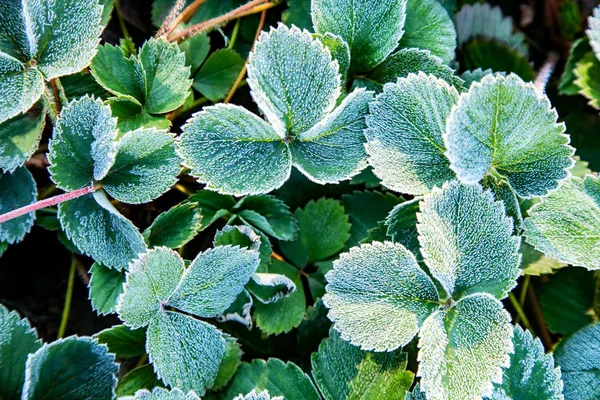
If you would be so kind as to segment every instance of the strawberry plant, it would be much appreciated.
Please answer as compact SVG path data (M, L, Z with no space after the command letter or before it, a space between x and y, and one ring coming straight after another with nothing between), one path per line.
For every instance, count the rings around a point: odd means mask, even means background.
M532 2L494 6L485 2L428 0L153 0L151 9L136 0L4 0L0 8L0 399L222 399L226 400L465 399L599 399L600 277L600 193L599 96L600 11L580 1L548 2L545 14Z

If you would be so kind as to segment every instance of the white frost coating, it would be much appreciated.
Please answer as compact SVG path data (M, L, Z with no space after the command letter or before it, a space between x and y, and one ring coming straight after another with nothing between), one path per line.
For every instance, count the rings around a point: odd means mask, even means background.
M218 191L219 193L240 196L250 194L266 193L280 187L289 178L291 171L291 155L288 146L268 123L240 106L222 104L205 108L200 112L195 114L182 128L181 145L181 153L185 160L185 164L192 170L191 174L207 185L207 189Z
M267 389L259 393L256 392L256 390L252 390L251 392L246 395L240 394L233 399L234 400L282 400L285 398L282 396L277 396L271 397Z
M280 274L264 273L255 273L251 278L251 282L259 288L254 289L250 289L254 296L263 304L268 304L276 302L280 299L288 296L297 290L295 283L290 279L284 275Z
M593 14L588 19L588 27L589 27L586 31L591 46L597 58L600 59L600 5L593 10Z
M462 94L448 118L446 131L444 138L451 167L456 173L459 179L467 183L478 183L492 167L501 175L507 178L512 187L519 196L529 198L542 196L555 189L569 176L568 170L574 163L572 157L574 150L569 144L570 138L565 133L565 124L557 122L558 116L546 96L539 96L533 84L524 82L517 75L511 74L506 77L497 74L485 76L480 82L472 83L468 93Z
M376 242L351 248L349 252L341 254L339 259L334 262L333 269L325 275L328 282L323 302L330 310L328 316L334 323L334 328L340 332L342 338L365 350L390 351L407 344L417 333L424 319L433 311L441 306L437 290L432 281L419 266L414 256L401 245L389 242L381 243Z
M33 68L27 68L21 62L7 54L0 51L0 123L28 110L41 96L44 90L44 80L39 71Z
M239 323L245 326L249 329L252 329L253 323L250 312L253 306L253 299L248 290L243 290L232 304L221 314L216 316L215 319L219 322L224 322L231 321Z
M472 293L486 292L499 299L506 297L512 288L516 287L516 281L521 272L519 267L521 259L519 252L520 238L513 235L513 220L506 216L502 202L495 201L491 191L485 191L478 185L467 185L453 181L445 184L441 189L436 188L421 202L417 228L424 260L430 271L454 300Z
M459 96L457 90L441 79L420 72L416 75L411 73L405 78L400 78L395 84L389 83L384 86L383 92L369 105L370 113L367 119L368 129L364 130L367 140L366 148L373 171L382 181L383 185L395 191L415 195L427 194L434 186L440 186L445 182L454 178L454 174L446 157L443 136L446 126L446 121Z
M26 112L16 116L0 124L0 169L6 172L12 172L17 168L25 163L34 153L37 149L45 126L46 116L46 108L44 102L38 102Z
M573 176L559 188L529 210L529 216L524 223L526 241L549 257L571 265L584 267L590 270L600 269L600 182L598 177L589 175L582 179Z
M376 66L389 56L398 45L400 40L404 33L404 27L406 16L406 0L312 0L311 5L311 12L313 24L317 33L323 34L330 32L343 38L349 44L351 55L351 72L365 72Z
M475 399L492 394L493 384L502 382L502 367L509 367L510 363L509 353L513 352L513 329L510 323L510 315L503 307L501 303L486 292L465 297L448 309L437 311L424 321L419 337L419 352L418 356L419 366L417 373L421 378L421 389L426 392L428 399L442 400L465 399Z
M30 172L25 167L21 167L12 172L4 172L0 171L0 215L4 214L22 207L35 203L37 196L37 187L34 179ZM0 242L4 242L10 244L20 242L31 229L34 223L35 216L33 212L0 224Z
M49 144L49 153L48 158L50 165L49 169L52 179L60 189L67 191L79 189L89 184L94 180L98 181L104 178L114 163L117 151L117 145L115 141L117 136L116 119L111 117L111 109L103 104L101 100L87 96L72 101L64 107L54 129L53 137Z
M185 393L179 389L175 388L170 390L161 387L157 387L150 391L146 389L137 390L133 396L127 396L119 397L118 400L201 400L199 396L195 392L191 391Z
M366 154L364 147L365 138L363 132L366 127L365 118L368 112L368 105L373 96L373 92L357 89L344 99L338 107L317 124L307 131L297 136L295 141L291 143L294 165L310 179L320 184L335 183L351 178L367 167Z
M248 60L248 81L253 98L281 138L297 135L306 131L332 111L341 92L341 85L338 62L332 59L329 49L318 40L313 39L312 35L306 30L302 31L296 27L289 28L280 23L277 28L273 28L268 32L262 32Z

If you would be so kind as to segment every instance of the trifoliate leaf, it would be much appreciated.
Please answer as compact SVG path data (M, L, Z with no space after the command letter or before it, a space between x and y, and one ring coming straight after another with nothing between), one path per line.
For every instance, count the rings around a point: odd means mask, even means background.
M385 222L387 236L391 237L392 242L401 244L414 254L418 261L422 259L418 238L417 225L417 214L420 210L420 202L421 198L415 198L415 199L401 203L394 207L390 212Z
M184 272L184 263L177 253L165 247L159 247L141 255L131 264L127 275L123 293L120 297L117 309L120 318L127 325L133 328L138 328L147 325L151 320L164 306L179 284Z
M535 81L536 73L528 58L524 56L508 45L493 40L481 39L475 39L463 45L462 49L460 63L467 69L473 69L480 68L485 70L490 69L497 73L514 73L518 75L525 81Z
M119 400L200 400L200 397L192 391L186 393L176 388L170 390L158 387L150 391L146 389L143 389L136 391L134 396L129 396L119 397Z
M256 390L252 390L251 392L246 395L241 394L234 398L233 400L284 400L283 396L270 397L269 391L265 390L259 393L256 392Z
M547 257L542 253L538 251L531 245L525 241L522 241L520 251L522 255L521 269L523 275L527 275L538 276L546 274L552 274L558 269L568 266L566 264L554 259Z
M583 179L572 177L559 188L529 210L529 217L524 221L526 241L547 256L575 266L581 266L591 270L600 269L600 181L597 177L587 176Z
M219 49L211 54L195 76L193 86L199 92L213 102L216 102L225 98L234 84L246 61L235 51L230 49Z
M320 184L335 183L349 179L367 167L366 155L364 147L365 138L362 131L366 128L365 118L368 112L368 105L373 93L361 89L357 89L347 96L338 108L319 123L309 130L297 136L291 147L294 165L310 179Z
M568 145L569 137L564 134L565 128L563 123L557 123L557 112L550 108L550 102L546 96L539 96L533 85L524 83L518 76L512 74L507 77L493 75L484 77L480 83L474 83L468 93L461 96L457 105L448 117L445 141L448 150L447 155L451 162L451 167L462 181L469 183L478 183L492 167L507 179L514 191L521 197L528 198L545 195L549 190L555 189L568 174L566 170L571 167L573 148Z
M21 319L17 312L14 311L10 312L0 304L0 396L4 399L17 399L21 398L22 387L25 379L25 364L27 360L28 354L34 353L41 347L42 343L38 338L36 332L30 325L27 319Z
M267 195L259 195L255 196L247 196L239 200L232 209L235 214L246 223L271 236L277 239L287 241L295 239L297 235L298 227L296 220L286 204L273 196Z
M178 286L168 300L168 305L182 311L191 313L200 317L211 318L223 313L242 291L245 285L256 270L260 262L258 252L228 245L226 246L219 246L199 254L185 271Z
M193 390L200 395L204 395L205 391L213 385L225 350L225 341L222 334L212 325L184 314L168 311L160 311L150 322L147 332L147 339L146 346L148 351L149 359L153 365L158 377L171 387L176 387L186 391Z
M41 73L35 68L28 68L22 63L16 59L0 51L0 94L0 123L5 121L27 111L41 96L44 90L44 79Z
M0 170L11 172L28 160L37 148L44 129L46 117L46 106L42 103L38 103L26 112L18 115L0 124Z
M439 187L445 182L453 178L454 174L444 153L445 149L442 136L445 131L446 121L452 108L458 99L458 92L442 80L419 72L419 76L412 74L405 78L400 78L396 84L387 84L382 92L370 106L370 113L367 119L368 129L364 132L367 139L366 149L369 156L369 163L373 168L375 175L382 179L382 185L398 192L419 195L427 193L435 186Z
M25 167L21 167L12 172L4 172L0 171L0 215L4 214L17 209L31 204L36 201L37 193L36 185L32 175ZM35 214L33 212L0 224L0 242L5 242L12 244L21 241L30 230L34 223Z
M516 234L521 232L523 228L523 218L518 199L509 184L503 179L500 180L496 177L492 175L486 175L483 180L482 183L483 188L491 191L495 199L502 202L504 206L506 215L512 218L514 227L514 231Z
M485 293L477 293L463 298L450 308L437 311L425 320L419 334L419 366L417 375L421 377L421 387L430 399L455 399L478 398L492 395L493 384L502 382L502 367L508 367L510 362L509 353L513 353L513 330L508 312L504 310L500 301Z
M349 341L365 350L391 351L409 343L416 334L427 316L441 305L437 290L432 281L419 266L414 256L402 246L388 242L382 243L375 242L350 249L349 253L343 253L326 276L328 283L323 301L330 310L328 316L334 323L335 329L341 333L342 339Z
M586 37L575 40L571 45L571 51L565 65L563 74L562 74L559 86L558 85L559 94L564 95L575 95L579 93L581 88L574 83L577 78L575 74L575 69L577 65L588 53L592 51L590 44Z
M322 342L317 353L313 353L311 358L312 364L312 372L319 389L327 400L359 399L380 400L389 399L404 400L405 395L410 389L414 376L412 372L406 371L407 361L407 354L400 351L379 353L364 351L342 339L336 331L331 328L329 338Z
M162 131L142 128L125 134L118 142L117 153L114 163L106 176L102 181L103 188L113 197L117 200L131 204L145 203L154 199L166 192L177 182L177 176L181 169L180 165L181 159L178 153L178 147L172 134Z
M350 236L350 223L342 205L337 201L329 199L322 199L309 202L304 209L297 209L295 215L299 225L299 234L296 240L288 242L280 242L281 250L287 258L300 268L318 261L324 260L340 251Z
M267 361L256 359L249 363L242 363L237 373L227 389L219 392L221 400L230 399L241 393L248 393L255 389L257 392L268 390L271 396L282 396L286 399L303 400L318 400L320 397L310 378L297 366L291 362L285 363L278 359L271 358Z
M142 236L137 228L127 219L118 212L110 202L102 191L97 191L92 194L83 196L58 205L58 215L61 225L67 236L77 247L81 252L88 255L101 264L118 270L127 269L128 264L147 250Z
M596 323L586 327L563 339L556 347L554 351L554 356L556 363L561 369L561 373L564 384L564 398L567 400L590 400L597 399L600 395L600 323Z
M288 7L282 14L282 21L290 27L294 25L301 29L305 29L309 31L314 31L311 14L311 0L287 0Z
M106 329L94 335L99 343L107 345L109 352L114 353L117 358L133 358L145 354L146 329L137 329L133 330L125 325L117 325Z
M121 134L130 131L142 128L146 128L169 129L172 122L162 115L152 115L145 111L142 105L138 104L137 100L129 97L111 97L106 102L111 108L112 112L112 116L118 119L117 126Z
M137 101L140 105L144 103L146 96L145 77L143 67L137 58L133 55L126 57L122 48L118 46L113 46L108 43L102 46L98 46L98 52L92 61L90 67L90 71L99 84L108 91L115 95L129 98L133 101Z
M265 273L255 273L246 286L255 298L264 304L274 303L283 298L288 296L297 289L294 282L283 274Z
M444 185L442 189L435 188L420 205L417 228L423 257L431 273L442 285L448 294L455 300L473 293L486 292L499 299L505 298L515 285L520 272L519 237L512 236L513 230L512 220L506 216L503 204L494 200L492 193L484 190L478 185L467 185L454 181Z
M121 399L122 396L133 395L139 390L143 389L147 389L151 390L158 387L164 387L164 383L159 380L155 373L151 364L146 364L142 366L135 368L119 379L119 381L115 391L117 398Z
M89 297L92 307L98 314L103 315L114 313L119 297L123 291L123 284L125 281L125 272L106 267L98 263L94 263L90 270L91 277L89 283Z
M408 0L406 8L406 19L404 27L405 31L401 39L400 44L400 48L415 48L429 50L434 55L441 58L446 64L454 59L456 46L456 30L453 22L448 13L443 7L438 0Z
M323 45L329 49L333 60L337 60L342 83L346 81L348 72L349 71L351 58L349 46L340 36L328 32L323 35L319 34L313 34L313 37L318 39Z
M297 135L306 131L332 111L341 92L338 62L332 61L330 51L319 41L313 38L311 34L296 27L289 28L280 23L277 28L261 34L248 60L248 82L252 90L253 98L281 138Z
M202 210L194 203L183 203L175 206L157 216L151 225L142 233L149 246L154 247L163 246L175 249L184 245L194 238L200 231L203 226Z
M36 352L28 357L26 365L25 381L22 400L58 399L112 398L117 381L118 364L114 362L115 358L113 354L109 353L105 345L101 345L91 338L71 336L43 346Z
M188 38L179 44L179 48L185 53L186 61L186 65L191 66L191 77L195 76L203 62L204 62L210 50L210 37L206 34L198 34Z
M207 185L208 189L219 191L220 193L238 195L266 193L278 188L288 179L291 169L291 154L287 145L268 123L239 106L222 104L203 109L184 125L181 140L181 151L187 166L191 168L191 174Z
M576 65L574 72L576 78L574 83L579 89L580 87L579 93L589 100L588 104L595 109L600 109L600 86L598 83L598 78L600 75L600 62L592 52L587 52Z
M50 142L48 159L50 163L49 171L52 179L60 189L67 191L79 189L89 184L93 181L98 181L104 178L115 161L117 146L115 141L117 132L115 119L111 117L111 110L100 101L86 96L78 100L74 100L64 107L54 129L53 138Z
M553 355L546 355L544 348L539 339L534 339L529 331L524 331L518 324L514 329L513 343L514 347L514 353L510 355L510 367L504 369L502 383L495 385L491 399L522 399L557 400L562 399L563 384L559 367L555 369Z
M600 59L600 7L596 7L593 12L592 16L588 17L588 24L589 28L585 31L589 39L589 43L593 50L597 58Z
M380 64L397 46L404 32L406 13L406 0L383 0L375 3L368 0L313 0L311 6L313 24L317 33L331 32L343 38L350 46L351 58L351 71L356 72L365 72Z

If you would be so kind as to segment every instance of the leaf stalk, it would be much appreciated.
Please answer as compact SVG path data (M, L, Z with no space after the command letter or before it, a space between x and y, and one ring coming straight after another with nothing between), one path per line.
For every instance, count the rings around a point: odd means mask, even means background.
M74 280L75 273L78 262L77 258L73 255L72 257L69 274L67 289L63 311L61 321L58 332L57 337L59 339L63 337L66 331L66 329L70 312L72 299Z

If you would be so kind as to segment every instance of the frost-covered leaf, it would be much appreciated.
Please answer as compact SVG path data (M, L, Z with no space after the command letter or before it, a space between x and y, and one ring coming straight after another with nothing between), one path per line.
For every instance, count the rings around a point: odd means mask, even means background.
M414 254L418 260L422 259L418 238L417 225L417 214L420 210L420 202L421 198L415 198L415 199L401 203L394 207L390 212L385 221L386 231L392 242L401 244Z
M248 82L252 90L252 96L280 137L294 136L306 131L332 111L341 92L338 62L332 61L330 51L319 41L313 38L311 34L296 27L289 28L280 23L279 26L261 34L249 59L248 66Z
M180 165L181 159L178 153L178 147L173 134L151 128L147 129L142 128L125 134L118 142L117 153L114 163L106 176L102 181L103 188L113 197L120 201L132 204L145 203L154 199L166 192L177 182L177 176L181 169Z
M417 383L413 389L413 391L407 394L404 400L427 400L426 393L421 391L420 383Z
M297 290L295 283L283 274L267 273L256 273L251 278L247 285L247 287L254 297L264 304L274 303L283 298L288 296L292 293Z
M592 16L588 17L588 24L589 28L585 31L589 39L589 43L593 50L597 58L600 59L600 7L596 7L593 12Z
M119 400L200 400L200 398L195 392L191 391L185 393L179 389L175 388L170 390L163 388L158 387L151 390L143 389L136 391L134 396L127 396L119 397Z
M314 31L311 14L311 0L287 0L288 7L282 14L282 21L289 26L295 25L301 29L305 29L309 31Z
M0 171L0 215L4 214L17 209L31 204L36 201L37 193L36 185L32 175L25 167L21 167L12 172L4 172ZM21 241L30 230L34 223L35 214L33 212L0 224L0 242L5 242L12 244Z
M512 220L506 216L503 204L494 200L492 193L484 190L478 185L467 185L454 181L444 185L442 189L435 188L420 205L417 228L423 257L431 273L442 285L448 294L455 300L473 293L486 292L499 299L505 298L515 285L520 272L519 237L512 236L513 230Z
M67 191L79 189L89 184L93 181L98 181L104 178L115 161L117 150L117 145L115 141L117 133L115 119L111 117L111 111L109 107L104 105L101 100L96 100L87 96L78 100L74 100L64 107L54 129L53 138L50 142L48 159L50 163L49 171L52 179L60 189Z
M107 345L109 352L114 353L117 358L133 358L145 354L146 329L137 329L133 330L125 325L117 325L106 329L94 335L99 343Z
M200 231L203 226L202 210L197 207L194 203L183 203L175 206L157 216L153 222L143 233L145 239L149 246L154 247L163 246L175 249L184 245L194 238Z
M403 34L406 16L406 0L383 0L376 2L368 0L313 0L311 7L313 24L317 33L331 32L343 38L350 46L351 58L351 71L356 72L364 72L371 69L383 61L397 46Z
M385 352L381 353L364 351L342 339L335 330L331 328L329 338L322 342L317 353L313 353L311 358L312 364L312 372L319 389L327 400L361 399L370 400L403 400L412 385L414 376L412 372L406 371L407 361L407 354L398 350L394 352Z
M259 393L256 392L256 390L252 390L251 392L246 395L241 394L234 398L233 400L283 400L283 396L270 397L269 391L265 390Z
M221 104L203 109L184 125L181 140L181 151L187 166L191 168L191 174L207 185L207 188L221 193L237 195L267 193L279 187L288 179L291 169L291 155L288 146L269 124L240 106Z
M237 246L258 252L260 263L258 270L267 266L271 263L272 247L267 237L263 234L254 230L252 227L243 225L226 225L214 235L213 246L227 246L225 245Z
M318 261L324 260L340 251L350 236L349 232L351 227L343 207L338 201L329 199L322 199L309 202L304 209L297 209L295 215L299 225L299 234L297 240L280 243L281 250L287 258L300 268Z
M16 59L0 51L0 94L0 123L1 123L26 111L40 98L44 90L44 79L40 72L34 68L28 68L22 63Z
M164 306L166 302L178 286L184 273L184 262L176 252L164 247L160 247L143 254L130 265L125 284L123 293L120 297L117 309L120 318L127 325L133 328L138 328L147 325L151 320Z
M582 58L576 65L574 72L576 78L573 83L580 89L578 92L589 100L587 104L596 109L600 109L600 86L598 83L598 79L600 76L600 62L591 51L582 57Z
M285 363L278 359L271 358L267 361L256 359L249 363L242 363L236 375L228 387L219 393L219 398L223 400L229 400L241 393L248 393L255 389L258 392L268 390L271 396L282 396L286 399L303 400L318 400L320 397L310 378L297 366L291 362Z
M42 103L38 103L26 112L18 115L0 124L0 169L11 172L28 160L37 148L44 129L46 117L46 106Z
M89 283L89 297L92 307L98 314L103 315L114 313L119 297L123 291L123 284L125 281L125 272L106 267L98 263L94 263L90 270L91 277Z
M231 89L243 67L246 61L235 51L230 49L219 49L212 53L204 63L195 76L193 86L199 92L213 102L216 102L225 98Z
M22 400L55 399L74 400L92 398L112 398L117 381L118 364L114 362L115 358L113 354L109 353L105 345L101 345L91 338L71 336L43 346L36 352L29 356L26 364L25 383L22 396Z
M27 319L21 319L16 311L9 312L4 306L0 305L0 397L4 399L20 399L25 376L25 365L29 353L34 353L41 347L42 343L38 339L36 331L31 327Z
M426 317L441 305L437 290L432 281L419 266L414 256L402 246L388 242L382 243L375 242L350 249L349 253L343 253L333 265L333 270L326 275L328 283L323 301L330 310L328 315L343 339L349 341L365 350L388 351L396 349L409 343L416 334Z
M529 331L524 331L518 324L514 329L513 343L514 347L514 354L510 354L510 367L504 369L502 383L495 385L491 398L499 400L508 399L555 400L563 399L562 393L563 387L560 370L554 366L554 359L552 355L546 355L544 348L539 339L534 339Z
M153 365L158 377L171 387L176 387L186 391L193 390L200 395L204 395L205 391L213 385L225 350L225 340L222 334L212 325L184 314L170 311L160 311L152 319L148 327L146 345L150 361Z
M453 178L454 174L446 157L443 136L446 126L446 120L459 97L457 91L442 80L419 72L418 76L411 73L407 78L401 78L394 84L385 85L384 90L369 107L371 112L367 118L368 129L364 132L368 142L366 147L370 163L376 176L380 178L384 186L396 191L413 195L421 195L427 193L435 186L439 187L445 182Z
M484 70L490 69L497 73L514 73L518 75L525 81L533 81L536 77L536 72L533 67L528 58L507 44L501 43L493 40L481 39L475 39L462 46L460 61L461 65L467 69L473 69L480 68Z
M531 245L524 240L521 242L521 251L522 257L521 268L524 275L540 276L546 274L552 274L559 269L567 266L568 265L552 258L547 257L542 253L538 251Z
M475 82L480 82L485 76L495 74L491 69L486 69L484 70L480 67L473 70L468 70L464 72L459 77L464 80L463 86L467 89Z
M463 298L447 310L439 310L426 319L419 334L419 366L417 375L421 377L421 387L429 399L455 399L478 398L491 395L494 383L502 382L502 367L508 367L510 360L509 355L513 350L513 328L510 322L510 315L504 310L500 301L485 293L478 293Z
M318 39L323 45L329 49L333 60L338 60L339 71L341 75L341 80L342 84L346 81L348 72L349 71L351 58L349 46L340 36L328 32L323 35L319 34L313 34L313 37Z
M143 389L147 389L151 390L157 387L163 387L166 385L161 381L159 380L155 373L151 364L146 364L132 370L122 377L119 380L115 393L118 399L122 396L134 395L136 391Z
M201 190L186 199L184 203L191 202L198 208L202 218L202 230L209 226L217 220L229 214L229 210L236 204L235 199L231 196L224 195L208 190Z
M448 117L445 141L448 150L447 155L451 162L451 167L462 181L469 183L478 183L491 168L506 178L516 193L521 197L530 198L544 195L550 190L557 188L562 180L568 176L567 169L571 167L573 148L568 145L569 137L564 134L565 125L557 122L557 114L546 96L539 96L533 84L527 84L514 74L507 76L493 75L484 77L480 83L474 83L468 93L461 96L457 105Z
M253 298L245 288L228 307L228 308L219 315L215 316L218 322L226 322L231 321L239 323L245 326L249 329L251 329L253 324L251 319L250 312L253 306Z
M254 196L246 196L238 201L232 209L232 210L244 223L249 224L268 235L280 240L287 241L295 239L297 235L298 225L296 220L286 204L281 200L273 196L267 195L258 195Z
M600 269L600 181L597 177L587 176L583 179L572 177L559 188L529 210L529 217L524 221L526 241L547 256L575 266L580 266L590 269Z
M446 64L454 59L456 46L457 42L456 37L456 30L453 22L448 13L443 7L438 0L408 0L406 8L406 19L404 27L405 31L400 42L400 47L405 48L414 48L430 50L432 54L441 58Z
M191 313L200 317L211 318L223 313L242 291L245 285L256 270L259 264L259 255L257 251L252 251L228 245L226 246L219 246L199 254L185 271L178 286L168 300L167 304L179 310Z
M310 179L320 184L335 183L349 179L367 167L366 155L364 146L365 138L362 131L366 128L365 118L368 112L368 105L373 93L361 89L357 89L346 97L339 107L311 129L298 135L291 147L294 165Z
M506 215L513 219L514 231L516 233L520 233L523 228L523 217L518 198L517 197L508 183L504 180L492 175L486 175L483 180L482 183L483 188L491 191L495 199L503 203Z
M120 214L110 202L102 191L97 191L92 194L83 196L60 204L58 208L58 215L61 225L67 236L77 247L81 252L88 255L101 264L118 270L127 269L128 264L147 250L142 236L133 223Z
M561 373L564 384L564 395L566 400L590 400L597 399L600 395L600 323L595 323L584 328L571 335L564 338L556 347L554 351L554 356L556 363L561 369Z
M230 382L241 364L241 359L243 352L235 337L224 335L225 343L225 351L214 383L211 390L220 390Z

